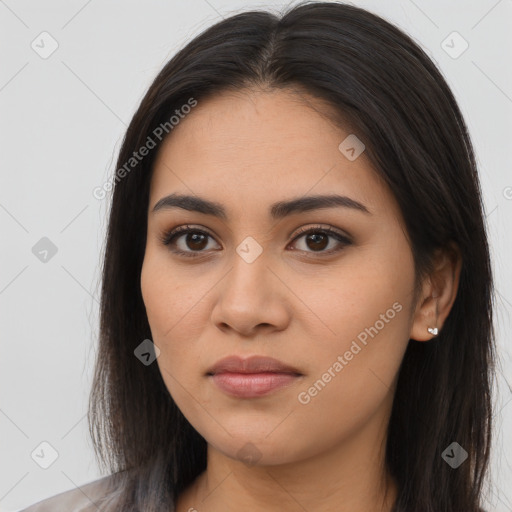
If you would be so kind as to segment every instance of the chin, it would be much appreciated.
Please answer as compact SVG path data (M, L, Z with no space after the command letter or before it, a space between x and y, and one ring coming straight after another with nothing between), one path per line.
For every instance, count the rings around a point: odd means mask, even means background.
M275 466L295 463L312 455L311 450L311 443L304 439L304 446L302 447L291 443L292 436L268 436L268 431L259 433L259 435L237 434L233 434L231 438L228 433L221 439L210 440L206 436L207 443L213 447L216 451L220 452L225 456L243 463L248 467L261 466Z

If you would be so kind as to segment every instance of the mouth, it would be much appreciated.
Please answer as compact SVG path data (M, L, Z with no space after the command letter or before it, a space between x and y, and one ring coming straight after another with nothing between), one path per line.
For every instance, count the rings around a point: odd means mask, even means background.
M238 356L230 356L217 362L206 374L221 391L233 397L242 398L258 398L272 393L294 384L304 375L295 368L285 364L275 359L262 356L255 356L245 359Z

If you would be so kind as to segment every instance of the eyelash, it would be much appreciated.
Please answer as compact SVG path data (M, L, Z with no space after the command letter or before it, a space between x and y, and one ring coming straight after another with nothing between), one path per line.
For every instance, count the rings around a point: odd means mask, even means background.
M317 252L313 251L298 251L303 252L316 254L331 255L342 250L343 247L352 244L352 242L349 238L334 230L328 227L314 226L313 227L303 228L298 232L292 241L292 244L294 242L303 236L312 233L319 233L326 234L336 239L342 246L341 248L333 249L326 251L321 251ZM198 233L206 235L213 238L211 234L207 232L189 225L185 225L165 233L160 237L160 241L165 245L170 245L179 237L189 233ZM200 257L206 251L185 251L173 249L170 249L173 253L187 257L195 258Z

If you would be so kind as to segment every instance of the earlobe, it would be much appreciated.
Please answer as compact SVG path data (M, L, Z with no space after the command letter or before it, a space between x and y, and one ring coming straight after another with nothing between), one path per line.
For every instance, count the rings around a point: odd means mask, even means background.
M434 269L430 275L425 278L421 297L417 305L409 338L418 341L429 341L440 334L443 325L451 310L457 294L462 263L460 252L453 242L448 248L436 251Z
M427 292L427 296L422 299L418 303L414 317L409 338L421 342L428 341L437 336L441 329L441 324L439 323L438 306L436 294L429 293ZM430 286L426 286L427 291Z

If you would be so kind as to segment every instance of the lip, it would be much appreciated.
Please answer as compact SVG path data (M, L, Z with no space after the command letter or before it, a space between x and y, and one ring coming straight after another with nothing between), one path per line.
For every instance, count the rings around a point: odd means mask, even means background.
M276 359L269 357L256 355L245 358L236 355L232 355L217 361L207 372L208 376L227 372L244 374L265 373L269 372L274 373L283 373L301 375L299 370Z
M291 385L298 379L303 376L297 369L273 358L262 356L252 356L248 358L244 358L237 356L230 356L217 362L206 374L220 390L231 396L239 398L258 398L272 393Z

